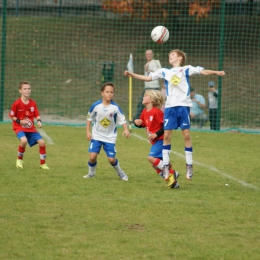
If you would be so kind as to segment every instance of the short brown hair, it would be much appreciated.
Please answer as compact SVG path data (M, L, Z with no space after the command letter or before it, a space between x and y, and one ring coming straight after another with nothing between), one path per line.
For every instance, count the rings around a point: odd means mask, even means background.
M115 84L111 82L107 82L103 84L101 88L101 92L103 92L104 91L106 86L112 86L114 89L115 91Z
M179 65L184 66L186 62L186 53L185 53L182 51L178 49L176 49L171 51L170 52L168 56L173 52L177 53L177 55L182 57L181 64Z
M26 84L31 85L29 81L21 81L19 84L19 89L21 89L24 84Z

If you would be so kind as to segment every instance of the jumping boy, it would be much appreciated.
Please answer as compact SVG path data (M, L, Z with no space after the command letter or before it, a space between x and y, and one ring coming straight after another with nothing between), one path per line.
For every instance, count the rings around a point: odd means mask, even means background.
M86 137L90 142L88 150L90 154L88 163L89 169L89 173L82 177L87 178L94 177L96 173L97 161L97 157L99 153L102 146L107 156L108 160L111 165L115 170L117 174L122 180L127 181L128 177L121 168L117 159L116 158L116 152L115 145L117 137L117 131L116 122L123 126L124 129L123 134L126 138L130 138L130 134L128 130L125 117L122 111L118 105L112 100L114 96L115 88L114 84L112 82L108 82L103 84L101 88L101 92L102 100L97 101L91 106L87 116ZM92 134L90 130L92 122L94 122L92 129Z
M171 148L172 129L177 130L179 126L181 128L185 146L186 168L186 179L191 180L193 176L192 144L190 134L190 120L189 116L190 112L190 107L192 107L192 102L190 96L190 86L189 77L195 75L213 75L224 76L226 72L220 71L206 70L200 66L196 67L189 65L185 66L186 60L186 54L178 49L170 51L169 56L169 62L173 68L170 69L162 68L150 73L149 76L140 75L127 71L123 72L125 76L130 76L145 81L150 81L162 78L165 80L166 94L166 100L164 116L164 131L163 152L164 174L165 178L168 178L169 174L169 155Z
M40 164L40 169L48 170L49 168L45 162L46 158L46 149L45 142L39 133L36 129L34 123L34 119L36 119L38 127L40 128L42 127L42 123L38 109L35 101L29 98L31 91L31 86L28 81L24 81L19 83L19 91L21 95L21 98L17 99L13 104L10 111L9 116L13 122L13 129L17 136L20 141L18 148L18 155L16 163L16 167L22 169L23 167L23 159L27 143L31 147L38 143L39 144Z
M144 108L140 116L140 119L135 119L134 124L138 127L145 127L148 137L149 142L152 144L148 158L148 160L152 165L152 166L161 177L163 177L163 168L162 153L163 145L164 123L164 115L162 110L162 106L164 103L164 97L161 92L157 90L146 90L143 99L142 104L147 108ZM179 174L176 170L170 169L170 173L167 185L168 188L179 188L179 183L174 179L178 178Z

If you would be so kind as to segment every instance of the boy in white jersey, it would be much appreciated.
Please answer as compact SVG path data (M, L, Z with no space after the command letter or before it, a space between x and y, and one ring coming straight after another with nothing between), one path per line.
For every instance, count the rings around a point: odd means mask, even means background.
M165 80L166 94L166 99L164 115L164 131L163 152L164 174L165 179L167 179L169 175L169 155L171 148L172 129L177 130L179 126L181 128L185 146L186 166L186 179L191 180L193 176L192 159L192 144L190 134L190 120L189 116L190 112L190 107L192 107L192 102L190 96L190 86L189 77L193 75L213 75L224 76L226 72L222 71L205 70L203 67L194 67L190 65L184 66L186 61L186 54L177 49L171 51L169 54L169 63L172 65L171 69L162 68L155 71L146 76L140 75L127 71L123 72L125 76L130 76L145 81L150 81L162 78Z
M128 177L122 170L116 157L116 152L115 145L117 137L117 129L116 125L117 123L123 126L124 129L123 134L126 138L130 138L130 134L128 130L125 117L122 111L118 105L112 100L114 96L115 87L112 82L107 82L102 85L101 90L102 100L97 101L93 103L88 113L87 118L86 134L86 138L90 141L89 148L90 155L88 163L89 169L89 173L82 177L86 178L90 178L95 176L97 163L97 157L99 153L102 146L108 158L108 160L115 170L118 175L122 180L127 181ZM90 129L93 121L92 134Z

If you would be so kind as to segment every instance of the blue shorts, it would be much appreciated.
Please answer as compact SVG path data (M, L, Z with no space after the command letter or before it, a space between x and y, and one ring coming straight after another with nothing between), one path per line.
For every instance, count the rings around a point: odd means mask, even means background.
M149 156L155 157L156 158L160 158L161 160L162 156L163 142L163 140L158 140L157 142L152 145L150 151Z
M115 158L116 154L116 150L115 145L114 143L109 143L101 141L95 140L92 139L89 144L89 149L87 150L91 153L98 153L99 155L102 145L104 150L107 156L108 157Z
M31 147L38 143L37 142L38 140L43 139L41 135L37 132L25 132L21 131L17 133L17 136L19 140L23 137L26 137L29 145Z
M190 107L180 106L175 107L165 108L164 115L164 130L176 130L179 126L182 130L186 129L190 129L190 116L189 118L190 112Z

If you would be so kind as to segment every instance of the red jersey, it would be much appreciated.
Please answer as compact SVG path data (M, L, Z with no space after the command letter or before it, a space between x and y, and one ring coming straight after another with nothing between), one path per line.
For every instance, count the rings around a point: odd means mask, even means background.
M25 125L22 125L14 121L13 122L13 130L14 130L16 134L21 131L26 132L37 132L37 131L34 125L34 118L36 118L39 116L39 112L37 107L36 102L30 99L29 100L28 104L24 104L21 99L22 98L18 98L13 104L11 108L11 110L9 114L9 117L16 117L21 120L26 120L29 122Z
M152 133L156 133L158 131L163 127L164 123L164 115L161 109L157 108L158 107L153 107L151 110L147 111L146 107L142 112L140 118L143 122L142 126L145 127L148 135ZM162 140L164 136L163 135L159 137L158 137L152 141L151 140L151 144L154 144L156 141L161 140Z

